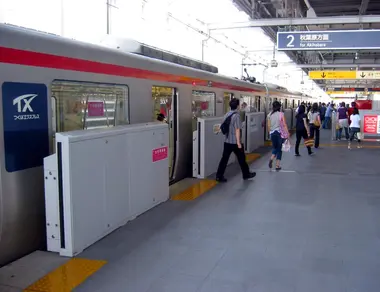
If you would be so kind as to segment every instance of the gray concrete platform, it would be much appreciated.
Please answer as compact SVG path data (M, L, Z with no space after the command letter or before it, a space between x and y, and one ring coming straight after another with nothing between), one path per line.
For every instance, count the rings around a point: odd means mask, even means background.
M313 292L380 292L380 147L348 150L346 141L332 142L328 131L322 131L322 148L315 150L315 156L308 157L306 149L301 149L301 157L294 157L294 146L291 153L283 154L283 172L269 172L267 166L269 153L250 166L259 173L253 181L242 181L239 173L229 171L227 184L220 184L197 200L189 202L170 201L146 213L89 248L80 257L104 260L109 262L74 291L81 292L112 291L119 292Z

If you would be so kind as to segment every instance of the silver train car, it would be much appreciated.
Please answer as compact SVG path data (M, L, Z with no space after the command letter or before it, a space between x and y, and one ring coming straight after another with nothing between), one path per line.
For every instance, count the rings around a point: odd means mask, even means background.
M240 98L257 111L268 111L273 100L280 100L286 108L295 108L303 100L308 98L299 93L295 93L274 85L254 84L206 71L109 48L93 45L23 28L0 24L0 132L0 238L0 267L37 249L44 249L45 241L43 158L54 152L54 138L56 132L105 127L134 123L155 121L159 115L165 117L170 127L170 157L169 168L171 183L190 176L192 169L192 132L196 126L195 119L200 116L222 116L228 109L228 103L232 96Z

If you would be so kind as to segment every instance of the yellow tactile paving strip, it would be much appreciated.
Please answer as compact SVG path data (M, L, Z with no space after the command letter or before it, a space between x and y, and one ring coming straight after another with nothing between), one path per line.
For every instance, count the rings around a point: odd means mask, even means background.
M247 163L251 163L261 157L261 155L257 153L249 153L251 154L246 154L246 159Z
M93 260L77 258L73 258L64 264L37 281L25 289L24 292L70 292L86 280L90 276L100 269L104 265L106 264L106 261Z
M321 144L318 146L323 147L343 147L347 148L348 147L348 143L346 142L338 142L335 144ZM380 148L380 145L361 145L363 149L364 148L372 148L376 149ZM351 148L356 148L357 144L356 142L352 142Z
M217 185L217 183L215 180L203 179L205 180L201 180L184 191L176 195L175 195L171 198L172 200L183 201L190 201L194 200L202 195Z
M180 193L173 196L172 196L171 200L182 201L191 201L196 199L204 194L208 191L210 190L217 185L217 181L208 179L204 179L202 180L201 180L184 191ZM246 155L246 159L247 163L251 163L261 157L261 155L256 153L251 153Z

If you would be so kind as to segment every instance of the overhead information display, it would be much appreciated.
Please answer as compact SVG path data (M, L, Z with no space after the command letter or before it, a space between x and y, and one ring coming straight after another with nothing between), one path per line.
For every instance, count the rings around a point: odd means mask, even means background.
M333 79L357 79L357 76L356 71L310 71L309 73L309 77L312 79L328 79L326 80Z
M380 78L380 71L310 71L308 76L312 79L324 79L328 80L341 79L353 79L374 80L379 80Z
M277 32L277 49L280 50L339 50L366 49L380 49L380 30L347 30L343 31L309 31Z

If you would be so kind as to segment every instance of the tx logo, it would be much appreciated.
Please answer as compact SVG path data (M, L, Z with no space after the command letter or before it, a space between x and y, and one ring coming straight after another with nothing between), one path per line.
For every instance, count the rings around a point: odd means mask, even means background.
M33 113L33 109L30 104L37 96L37 94L25 94L14 99L13 101L13 105L17 105L17 111L20 113L24 113L28 111Z

